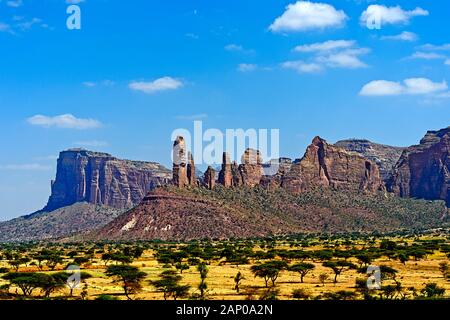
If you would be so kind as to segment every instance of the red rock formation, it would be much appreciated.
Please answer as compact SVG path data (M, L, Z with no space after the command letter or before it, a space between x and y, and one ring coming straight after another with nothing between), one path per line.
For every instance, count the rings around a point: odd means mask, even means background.
M304 156L299 163L294 164L291 169L282 179L282 186L288 190L295 192L300 192L308 190L315 187L329 187L337 189L372 191L383 189L383 185L378 168L375 164L356 153L349 152L345 150L329 144L324 140L317 136L308 148Z
M222 168L219 174L219 177L218 182L225 187L230 187L234 185L233 183L233 179L232 164L229 156L225 151L223 154L223 159Z
M260 184L263 174L262 161L259 150L255 150L248 148L244 153L242 157L242 164L238 166L238 170L242 180L242 184L246 186L253 187Z
M207 188L211 190L214 189L215 186L216 174L215 170L210 166L209 166L206 171L204 175L204 184Z
M187 172L188 184L192 186L197 186L197 180L195 172L195 165L193 157L191 153L189 151L189 161L187 167Z
M446 201L448 207L450 207L450 127L437 131L429 131L417 146L412 146L404 151L400 159L395 167L391 178L388 182L388 190L402 197L408 197L421 198L431 200L442 200Z
M126 208L138 204L148 192L157 186L165 184L170 180L170 171L157 163L122 160L116 158L108 154L88 151L79 148L61 152L58 160L56 178L51 184L52 192L47 205L43 210L52 211L79 202L87 202L98 205L103 205L115 208Z
M188 163L186 147L184 137L178 136L174 142L173 147L173 184L179 187L183 187L189 184L187 169Z

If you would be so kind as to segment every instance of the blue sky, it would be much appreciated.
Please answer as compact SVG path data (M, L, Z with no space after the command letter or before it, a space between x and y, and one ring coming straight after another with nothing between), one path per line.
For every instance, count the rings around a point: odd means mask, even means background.
M427 130L449 126L450 91L447 84L450 69L449 4L445 1L355 1L237 1L136 0L129 2L114 0L0 0L0 127L2 151L0 155L0 221L43 208L50 192L50 180L55 176L56 158L60 150L78 146L111 153L122 158L157 161L170 165L171 132L177 128L193 129L192 119L201 119L205 128L280 128L281 155L300 158L313 137L319 135L332 142L345 138L360 137L387 144L405 146L417 143ZM80 2L82 30L66 29L68 2ZM375 15L381 22L381 29L368 29L364 19Z

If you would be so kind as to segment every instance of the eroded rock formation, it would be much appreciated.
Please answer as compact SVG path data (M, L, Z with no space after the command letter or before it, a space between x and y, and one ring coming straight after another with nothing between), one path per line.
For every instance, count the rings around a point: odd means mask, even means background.
M44 211L52 211L79 202L85 202L117 208L126 208L138 204L149 191L170 181L170 171L158 163L123 160L118 159L106 153L93 152L80 149L72 149L60 153L57 166L56 180L52 181L51 190L51 195Z
M204 175L204 183L205 187L211 190L214 189L215 185L216 177L216 171L210 166L209 166L206 171Z
M294 192L301 192L309 190L316 187L328 187L336 189L371 191L376 191L384 188L377 165L360 155L329 144L324 140L319 137L315 137L310 146L309 145L304 156L298 163L293 164L289 172L282 177L282 186L288 190Z
M391 178L388 184L388 190L402 197L408 197L421 198L431 200L444 200L450 207L450 127L437 131L429 131L421 141L419 145L409 147L403 153L400 159L395 167Z
M346 149L345 150L359 153L373 162L377 164L380 170L380 174L382 178L385 182L389 180L391 174L394 167L405 149L406 148L385 145L374 143L370 141L362 139L351 139L347 140L338 141L335 145L338 147Z

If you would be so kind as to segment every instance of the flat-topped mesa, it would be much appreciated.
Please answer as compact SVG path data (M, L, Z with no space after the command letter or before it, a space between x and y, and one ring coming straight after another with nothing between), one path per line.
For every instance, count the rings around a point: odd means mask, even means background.
M329 144L324 140L316 136L308 147L303 158L298 163L294 163L289 172L284 175L282 179L282 187L292 192L300 192L307 191L316 187L328 187L338 189L356 190L374 192L378 190L383 190L384 188L377 165L360 155Z
M209 165L204 175L203 182L205 187L211 190L213 190L215 186L216 176L216 171L210 166Z
M173 146L173 184L181 188L189 184L188 174L187 170L188 164L188 156L185 141L183 137L179 136L175 140Z
M57 164L56 179L51 181L51 195L44 211L51 211L80 202L86 202L97 205L102 205L120 209L130 207L139 203L147 192L158 186L170 183L170 171L158 163L137 161L123 160L114 157L106 153L94 152L81 149L71 149L60 153Z
M437 131L428 131L424 138L421 140L419 145L409 147L404 152L394 168L391 179L387 183L388 190L402 197L409 197L420 198L430 200L442 200L446 201L447 207L450 207L450 127Z

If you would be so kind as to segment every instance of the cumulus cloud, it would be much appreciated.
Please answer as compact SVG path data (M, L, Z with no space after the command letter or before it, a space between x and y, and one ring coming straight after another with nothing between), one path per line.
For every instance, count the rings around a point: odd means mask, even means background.
M367 64L362 61L360 57L370 52L370 49L358 47L356 41L352 40L330 40L324 42L301 45L294 48L294 52L305 53L309 53L313 54L309 61L300 60L294 61L289 61L282 64L282 67L296 70L301 73L310 72L317 72L329 68L339 68L354 69L367 67Z
M450 51L450 44L435 45L431 44L426 44L420 47L422 50L433 51Z
M296 52L321 52L321 53L330 51L338 49L346 49L354 46L355 45L355 41L351 40L330 40L324 42L305 45L300 45L294 48L295 53Z
M282 68L294 70L298 72L299 73L315 73L319 72L323 70L322 66L316 63L310 63L300 60L296 60L298 61L287 61L281 64Z
M404 41L413 42L418 40L418 35L412 32L405 31L401 33L396 35L388 36L384 36L380 38L383 40L389 40Z
M378 5L369 5L367 9L363 12L360 18L361 24L366 25L368 21L379 21L383 25L389 24L393 25L398 24L408 24L413 17L420 16L428 16L429 12L419 7L409 11L403 9L399 6L387 7L383 5Z
M238 71L243 72L248 72L255 71L257 69L257 65L255 64L250 64L242 63L238 65Z
M179 80L175 79L171 77L166 76L149 82L138 81L134 81L129 84L129 87L131 90L140 91L148 94L157 93L155 92L174 90L181 88L184 84Z
M299 32L317 29L334 28L342 27L348 18L343 10L338 10L331 5L323 3L315 3L308 1L297 1L296 3L290 4L285 8L285 12L272 23L268 28L273 32Z
M446 81L438 82L434 82L429 79L425 78L411 78L403 80L402 82L397 82L384 80L380 80L372 81L363 86L359 94L363 96L383 96L406 95L422 95L438 93L448 90L448 86Z
M64 114L62 115L54 116L36 115L31 117L27 119L27 122L32 125L37 126L49 128L51 127L69 129L76 129L80 130L89 129L93 129L101 127L101 122L93 119L87 119L77 118L71 114Z
M445 59L446 57L446 56L432 52L426 52L418 51L414 53L411 56L412 59L423 59L428 60Z
M359 48L357 49L350 49L324 56L317 57L317 61L324 64L329 67L334 68L343 68L354 69L367 67L367 64L360 60L359 56L366 54L371 51L367 48Z

